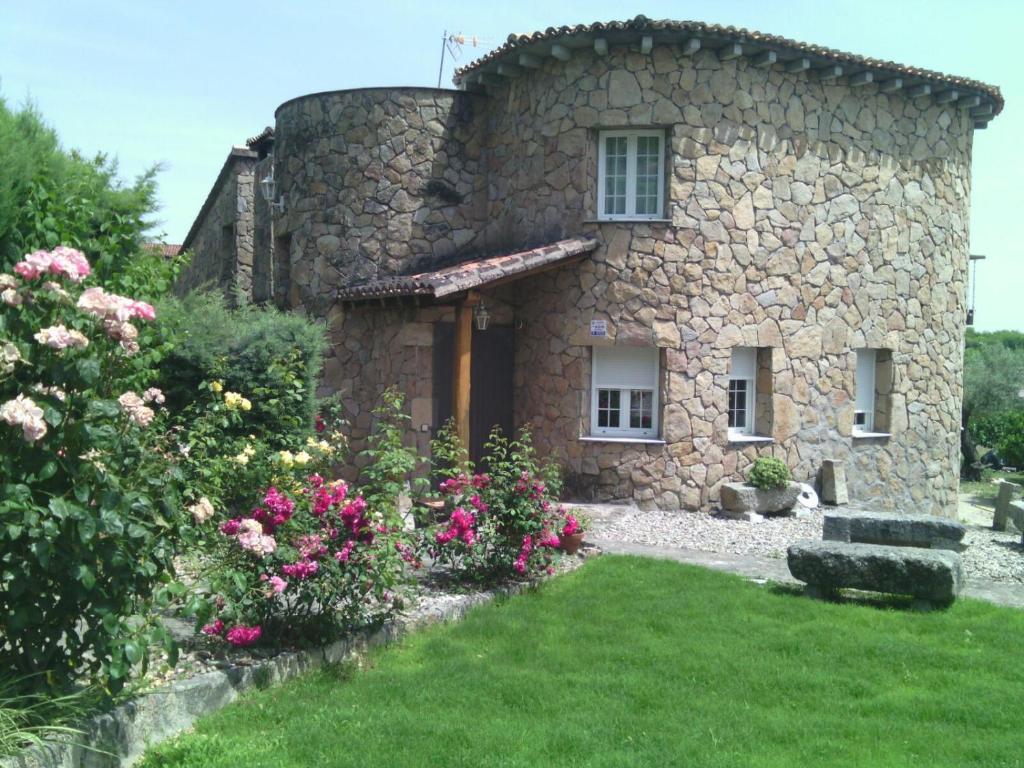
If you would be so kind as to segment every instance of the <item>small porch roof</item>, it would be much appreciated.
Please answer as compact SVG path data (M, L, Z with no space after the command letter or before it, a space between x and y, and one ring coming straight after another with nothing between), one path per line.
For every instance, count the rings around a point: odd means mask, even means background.
M418 296L439 299L448 298L472 289L493 285L544 271L592 252L599 244L594 238L570 238L528 250L480 258L429 272L380 278L346 286L338 290L337 298L342 301L358 302L366 300Z

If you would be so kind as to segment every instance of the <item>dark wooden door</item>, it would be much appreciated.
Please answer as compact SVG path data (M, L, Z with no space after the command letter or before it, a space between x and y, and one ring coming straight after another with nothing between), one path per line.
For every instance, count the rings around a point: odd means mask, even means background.
M494 426L500 426L505 435L511 436L513 432L514 329L510 326L491 326L485 332L474 329L472 343L470 411L470 456L475 461L481 460L487 438ZM434 335L433 378L435 406L434 424L439 428L452 414L452 379L454 344L454 325L450 323L436 323Z

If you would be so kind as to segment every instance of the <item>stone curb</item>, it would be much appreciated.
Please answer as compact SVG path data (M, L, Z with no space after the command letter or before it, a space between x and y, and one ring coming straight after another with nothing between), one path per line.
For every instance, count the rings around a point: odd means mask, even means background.
M250 666L236 666L199 675L172 683L166 688L142 695L82 724L85 746L57 739L43 746L30 748L18 755L0 760L0 768L123 768L135 764L147 749L191 727L195 721L224 707L252 688L278 684L327 664L338 663L371 648L397 640L414 631L433 624L458 621L472 608L499 597L517 595L534 584L513 584L484 592L455 596L452 604L436 608L414 619L392 619L376 630L365 630L316 650L286 653ZM94 749L102 749L113 754L105 754Z

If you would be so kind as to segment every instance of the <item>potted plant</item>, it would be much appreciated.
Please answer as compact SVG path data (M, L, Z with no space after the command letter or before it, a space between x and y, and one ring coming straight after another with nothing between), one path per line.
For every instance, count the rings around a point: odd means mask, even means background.
M722 486L721 497L724 512L728 515L745 519L756 519L762 515L791 515L799 497L800 485L792 481L789 469L782 460L772 457L759 457L751 466L746 483L727 483Z
M590 519L577 508L566 512L563 518L564 522L559 532L559 548L567 554L576 554L582 544L584 536L590 525Z

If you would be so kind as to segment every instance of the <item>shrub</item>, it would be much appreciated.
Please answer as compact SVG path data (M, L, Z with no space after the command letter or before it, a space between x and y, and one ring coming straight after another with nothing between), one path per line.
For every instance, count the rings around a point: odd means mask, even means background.
M273 308L242 307L229 309L221 294L196 292L181 299L169 299L158 304L161 316L159 329L166 343L172 348L160 364L161 379L171 407L183 412L193 401L200 383L221 380L225 389L246 394L253 404L251 418L246 420L246 430L263 433L272 447L283 447L292 438L303 438L312 428L317 407L316 390L326 344L324 326L292 313L281 312Z
M998 455L1008 466L1024 467L1024 410L1009 410L985 415L972 420L971 431L976 443L994 449Z
M360 486L370 506L378 512L389 525L399 525L398 512L398 499L405 491L407 481L418 487L422 482L411 477L420 461L414 450L402 445L407 423L412 420L403 410L404 396L392 387L383 393L380 405L373 411L376 423L368 441L368 448L361 453L368 460L360 475Z
M159 639L174 654L170 636L150 618L150 601L178 588L169 585L179 531L178 474L161 433L163 393L151 388L140 395L123 385L134 357L143 350L134 320L152 320L152 306L94 288L81 289L92 268L82 253L62 246L51 252L34 252L13 267L19 277L0 273L0 355L0 606L0 662L19 675L45 670L47 682L58 687L84 674L116 691L136 664L145 663L149 644Z
M755 487L766 490L782 488L790 481L791 477L789 470L785 463L778 458L770 457L760 457L754 461L748 476L748 483Z
M214 507L232 513L247 511L254 501L254 490L285 481L289 486L313 472L327 473L331 466L343 458L347 446L336 414L318 420L318 431L311 430L304 435L292 434L280 438L258 431L252 415L256 407L246 394L227 390L221 381L200 383L193 401L176 419L171 431L183 476L185 502L192 505L204 497ZM205 543L200 535L198 545Z
M555 504L560 485L554 465L540 466L534 453L530 432L524 428L515 439L507 439L496 427L487 443L486 472L475 471L458 444L449 424L432 453L455 458L454 472L439 484L450 513L448 521L428 530L419 545L430 557L450 567L455 575L479 579L532 576L551 571L559 533L567 523L565 510Z
M208 576L213 600L203 633L222 637L233 646L247 646L255 643L321 639L339 629L350 629L385 618L397 607L396 590L401 584L404 571L403 559L414 559L410 549L367 503L364 497L340 481L328 482L315 472L294 490L269 486L257 507L245 515L213 521L218 531L216 551Z
M102 153L89 160L74 151L66 152L60 146L57 135L31 106L13 113L0 98L0 182L0 271L8 271L23 253L52 248L63 243L93 255L95 276L108 290L151 300L170 287L162 268L167 264L161 255L142 249L144 236L151 223L146 220L157 208L155 177L157 166L143 174L132 185L125 185L117 178L117 164ZM158 289L152 293L147 289L152 285ZM162 291L156 284L166 282Z

